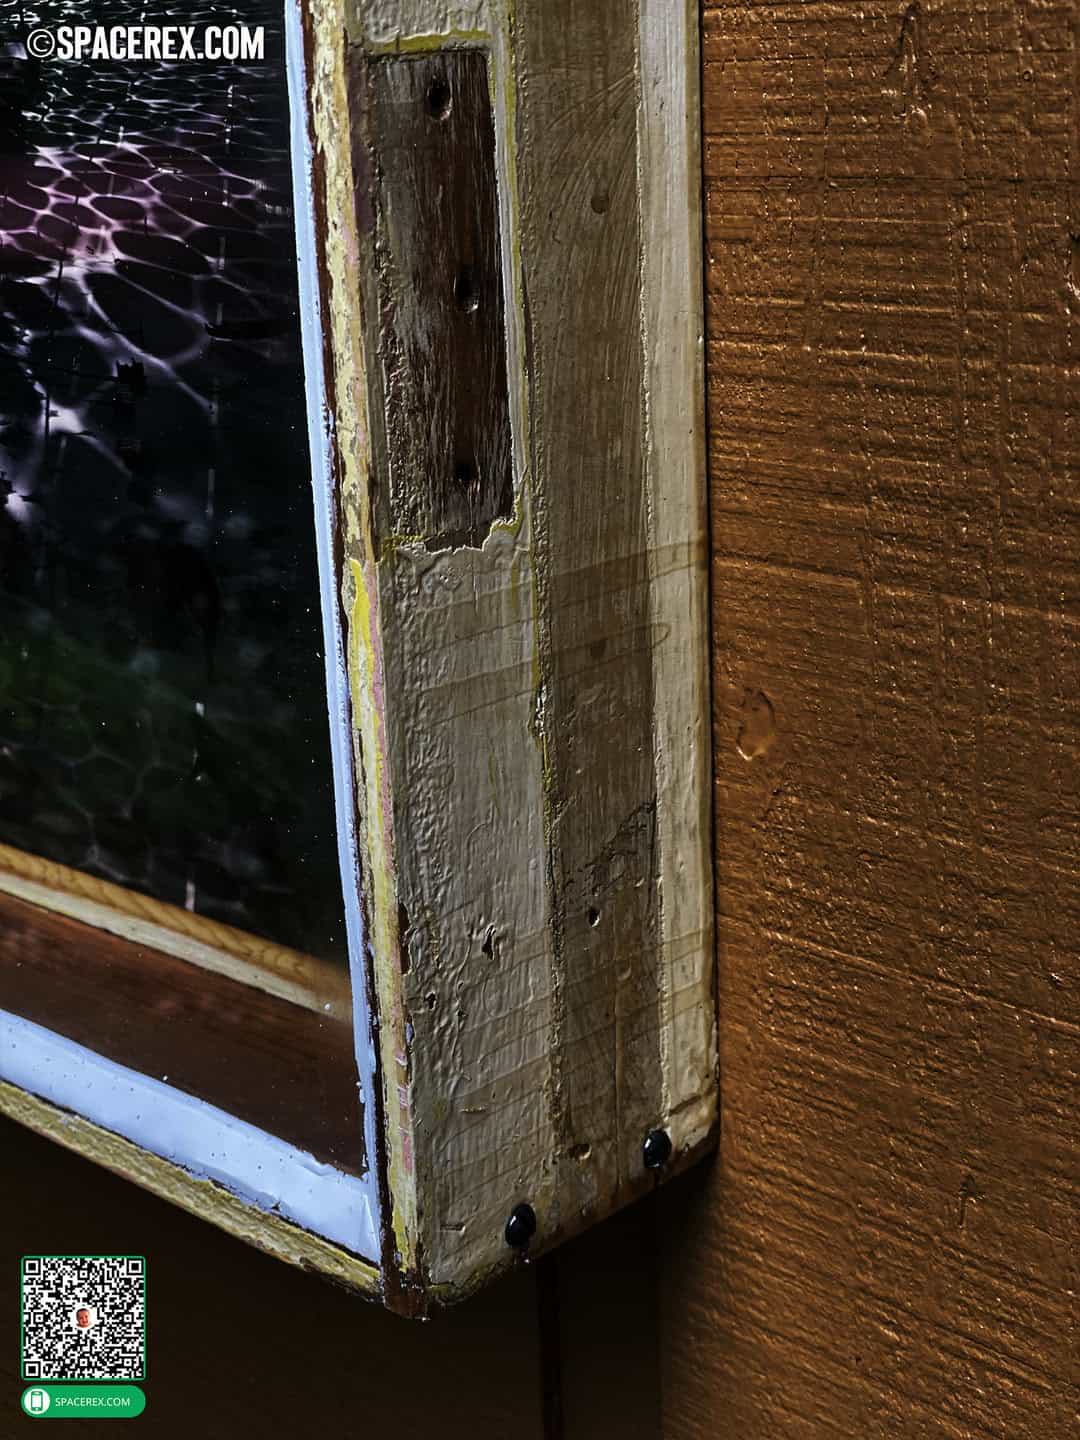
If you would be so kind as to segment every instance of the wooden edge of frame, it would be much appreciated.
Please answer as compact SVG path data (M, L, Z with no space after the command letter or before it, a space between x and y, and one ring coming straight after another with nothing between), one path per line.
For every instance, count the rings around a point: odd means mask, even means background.
M348 974L345 969L206 918L51 861L0 844L0 891L9 895L259 989L275 997L344 1022L351 1021L351 993Z
M379 1268L277 1216L258 1209L209 1180L197 1179L182 1168L89 1121L0 1080L0 1113L54 1142L90 1160L251 1245L301 1269L315 1271L336 1282L373 1298L382 1294Z
M548 931L564 899L537 891L503 928L483 908L513 889L513 866L545 854L553 832L533 833L554 794L547 746L556 716L511 777L501 843L487 846L490 874L471 886L458 875L446 891L447 926L412 905L430 883L432 857L468 871L455 807L410 809L415 760L433 726L468 742L458 705L478 674L499 692L490 715L523 737L550 701L543 639L550 584L575 572L546 573L530 485L529 412L549 382L526 366L522 251L543 265L547 240L524 226L518 176L520 42L540 26L534 5L522 6L514 36L503 12L487 34L425 36L422 51L469 42L487 51L496 122L516 493L514 516L479 546L426 552L424 537L400 537L379 553L372 510L372 470L378 463L378 377L369 374L370 345L357 276L367 256L351 144L342 119L351 115L349 18L344 0L308 0L305 16L323 300L328 328L328 380L338 484L338 571L351 692L371 988L377 1009L384 1279L369 1265L114 1135L8 1086L0 1095L2 1111L291 1263L307 1264L407 1311L462 1298L522 1259L501 1243L501 1216L514 1188L535 1199L546 1217L531 1252L539 1254L655 1186L656 1178L610 1150L592 1186L575 1162L564 1085L591 1049L584 1032L562 1058L566 969ZM668 1128L675 1149L664 1178L688 1166L712 1143L716 1129L716 1042L712 956L707 629L696 10L687 0L674 22L659 0L645 0L631 21L610 15L603 22L635 56L643 410L641 445L647 569L648 664L652 669L658 912L655 993L642 1004L658 1006L659 1068L646 1093L617 1093L636 1137L642 1119ZM332 966L66 868L0 846L0 890L267 990L294 1003L350 1014L348 980ZM518 974L487 995L495 1014L482 1039L458 1025L428 1022L410 963L447 952L461 966L483 944L516 946ZM511 1109L485 1142L466 1095L447 1105L465 1070L484 1070L499 1032L517 1014L523 1059L510 1077ZM445 684L407 666L444 624L448 630ZM603 551L584 586L620 584ZM574 675L573 641L563 628L562 679ZM420 855L420 814L442 816ZM394 709L395 694L420 701L419 721ZM451 1223L456 1200L469 1197L469 1225ZM462 816L477 821L481 802L459 794ZM446 597L464 576L471 605ZM622 1011L629 1038L645 1010ZM436 1155L446 1155L456 1180L437 1173ZM425 618L415 599L437 596Z
M606 1211L599 1215L580 1213L570 1216L560 1227L545 1234L542 1243L530 1246L527 1252L510 1252L507 1257L486 1268L478 1269L452 1281L432 1284L427 1288L425 1315L444 1309L449 1309L469 1299L491 1283L536 1261L609 1217L616 1211ZM707 1128L699 1129L700 1138L687 1148L675 1154L664 1170L662 1179L653 1173L641 1178L625 1191L617 1208L640 1201L715 1153L718 1136L718 1117L714 1114Z
M375 1100L385 1295L389 1305L409 1312L419 1291L417 1200L406 1018L402 1002L400 946L390 782L386 755L387 703L383 663L378 574L371 508L371 453L362 320L358 301L360 245L349 130L348 8L343 0L299 0L304 41L308 132L311 149L319 295L324 331L324 375L333 473L337 491L334 548L350 697L357 814L360 820L361 893L368 960L367 984L373 1013L376 1062Z
M669 639L653 651L660 863L665 1112L676 1153L715 1134L719 1108L714 896L710 636L701 131L700 16L698 0L640 0L638 150L642 245L642 325L646 364L646 487L651 568L652 623L664 628ZM698 964L689 981L698 1003L687 1005L683 959L688 942Z

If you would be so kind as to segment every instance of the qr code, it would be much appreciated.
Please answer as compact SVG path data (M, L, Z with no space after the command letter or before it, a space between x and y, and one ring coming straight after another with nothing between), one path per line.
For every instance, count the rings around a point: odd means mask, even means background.
M142 1256L76 1256L25 1256L22 1261L22 1378L29 1380L124 1380L145 1378L146 1262Z

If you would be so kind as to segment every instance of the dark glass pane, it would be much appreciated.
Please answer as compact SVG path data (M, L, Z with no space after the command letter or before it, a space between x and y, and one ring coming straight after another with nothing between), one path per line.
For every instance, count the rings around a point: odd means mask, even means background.
M266 60L247 64L34 61L12 44L0 59L0 841L319 957L346 961L335 834L298 308L288 116L279 7L255 2L238 7L183 5L154 10L153 20L198 25L238 20L266 27ZM61 1L41 11L0 0L0 36L87 20L85 4ZM130 5L95 4L95 24L134 23Z

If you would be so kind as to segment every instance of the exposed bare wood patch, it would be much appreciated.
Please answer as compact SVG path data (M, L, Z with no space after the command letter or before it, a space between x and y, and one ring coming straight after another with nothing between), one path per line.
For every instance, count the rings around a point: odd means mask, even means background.
M378 387L384 418L382 463L372 475L377 544L391 537L419 538L431 548L480 544L494 520L510 516L513 497L493 121L486 54L473 48L402 57L355 55L350 87L359 230L370 231L372 266L363 273L373 316L378 315L377 366L370 378Z

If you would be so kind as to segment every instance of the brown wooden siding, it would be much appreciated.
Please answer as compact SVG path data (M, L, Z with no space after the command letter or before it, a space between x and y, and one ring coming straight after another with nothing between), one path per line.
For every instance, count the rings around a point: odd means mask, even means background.
M716 4L704 14L708 320L723 1123L721 1157L708 1182L660 1203L669 1282L663 1288L664 1440L844 1440L848 1437L1063 1440L1080 1432L1077 1223L1080 1197L1080 767L1080 644L1077 215L1077 4L913 0L913 4Z

